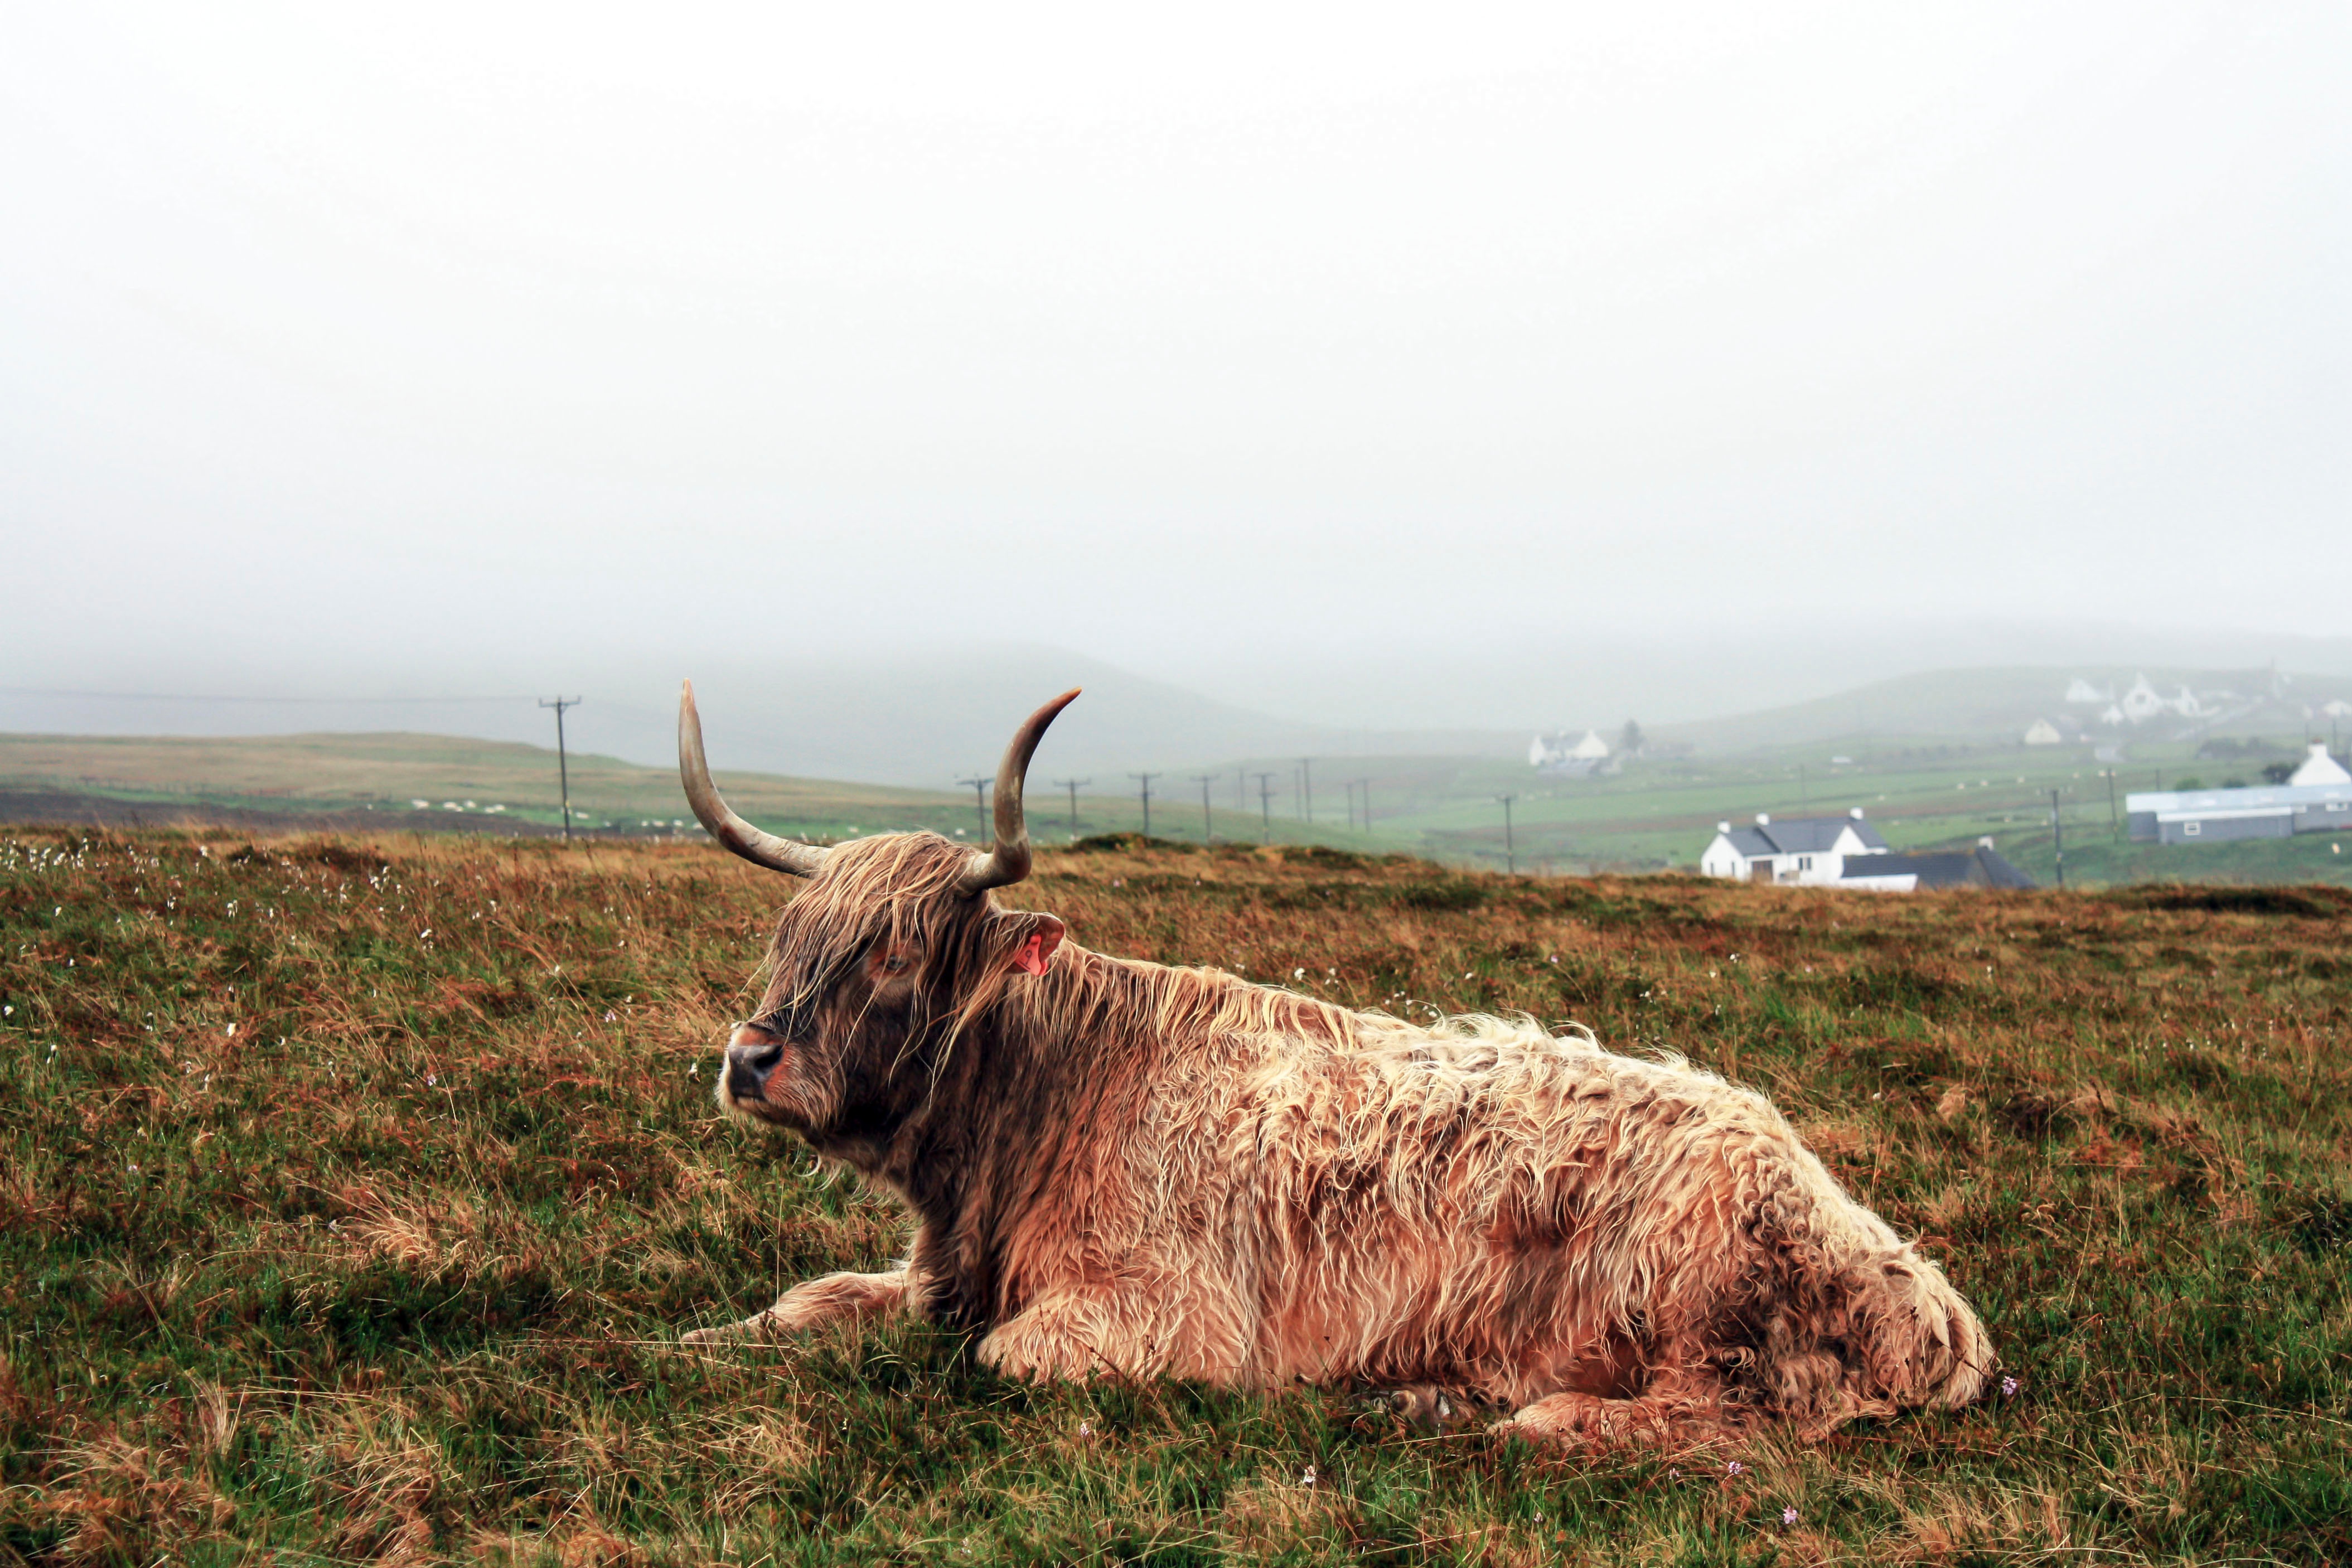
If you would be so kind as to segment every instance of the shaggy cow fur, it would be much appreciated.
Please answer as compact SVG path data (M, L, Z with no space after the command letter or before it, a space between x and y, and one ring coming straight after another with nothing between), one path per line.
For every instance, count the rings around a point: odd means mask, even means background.
M1611 1055L1585 1033L1552 1037L1528 1018L1461 1017L1427 1028L1244 982L1224 973L1121 960L1060 943L1061 922L954 891L970 852L938 836L914 833L842 844L780 919L761 1017L738 1030L718 1094L730 1113L785 1129L901 1195L918 1226L902 1268L805 1282L759 1316L698 1340L786 1332L846 1314L906 1310L975 1330L982 1360L1024 1377L1172 1376L1261 1388L1297 1381L1397 1388L1425 1409L1445 1389L1512 1411L1510 1429L1588 1441L1675 1437L1780 1418L1811 1431L1906 1406L1957 1406L1977 1396L1992 1360L1981 1324L1938 1268L1844 1193L1763 1097L1680 1064Z

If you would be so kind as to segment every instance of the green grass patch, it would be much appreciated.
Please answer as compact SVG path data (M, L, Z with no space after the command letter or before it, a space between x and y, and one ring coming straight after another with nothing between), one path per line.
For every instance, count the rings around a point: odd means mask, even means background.
M704 849L416 839L262 841L20 833L0 849L0 1561L54 1563L1843 1563L2338 1562L2352 1555L2352 1126L2342 895L2326 888L1854 897L1664 879L1536 882L1297 849L1203 854L1116 838L1046 854L1013 901L1057 910L1088 946L1223 966L1362 1006L1525 1011L1588 1024L1619 1050L1669 1050L1771 1093L1840 1179L1932 1251L1983 1310L2018 1391L1961 1414L1854 1426L1819 1445L1596 1457L1407 1429L1343 1389L1250 1394L1172 1384L1027 1386L993 1376L960 1335L906 1321L766 1349L684 1352L677 1331L749 1311L806 1274L883 1263L906 1241L893 1202L718 1118L708 1093L718 1042L743 1010L782 882Z

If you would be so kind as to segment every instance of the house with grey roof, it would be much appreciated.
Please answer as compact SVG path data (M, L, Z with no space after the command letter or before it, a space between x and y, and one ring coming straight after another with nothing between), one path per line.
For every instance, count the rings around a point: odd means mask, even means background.
M1995 850L1990 838L1981 838L1971 850L1895 853L1848 859L1837 886L1856 890L1903 892L1951 888L2032 889L2039 884Z
M1890 847L1859 806L1843 816L1773 821L1769 814L1758 814L1753 826L1736 828L1727 821L1718 823L1717 836L1701 856L1700 869L1706 876L1759 882L1805 885L1839 884L1849 860L1888 854Z
M2134 792L2126 796L2126 822L2131 840L2168 845L2352 830L2352 780L2341 783L2291 783L2283 785L2166 792ZM2324 747L2294 777L2326 778L2345 772L2326 756ZM2324 772L2315 762L2326 762Z

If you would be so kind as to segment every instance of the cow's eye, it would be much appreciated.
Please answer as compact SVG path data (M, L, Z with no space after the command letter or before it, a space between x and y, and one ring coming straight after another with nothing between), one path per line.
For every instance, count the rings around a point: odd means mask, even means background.
M911 967L911 959L904 954L893 953L885 957L882 965L883 973L894 975L902 973Z

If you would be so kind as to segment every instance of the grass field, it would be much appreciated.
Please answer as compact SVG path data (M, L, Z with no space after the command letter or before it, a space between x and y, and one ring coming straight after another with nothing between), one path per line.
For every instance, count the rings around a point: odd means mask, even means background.
M165 810L213 806L278 816L389 816L382 827L499 829L520 824L545 829L562 822L558 758L552 748L436 735L391 732L231 738L0 735L0 788L67 789L100 800ZM928 826L949 832L972 820L969 795L756 773L718 774L731 802L776 831L826 837ZM646 767L611 757L574 752L567 760L577 826L641 832L694 827L673 768Z
M2139 742L2111 792L2105 768L2081 747L2032 748L1955 736L1639 759L1617 775L1571 780L1538 776L1521 761L1454 757L1319 758L1308 795L1296 789L1296 758L1223 765L1214 775L1206 821L1193 769L1163 777L1149 819L1154 836L1183 841L1317 843L1370 853L1406 852L1459 866L1551 875L1694 868L1717 821L1866 811L1897 849L1969 845L1987 835L2021 868L2048 879L2050 791L2059 791L2073 880L2082 886L2157 879L2228 882L2322 881L2352 886L2352 862L2315 836L2290 847L2248 842L2180 849L2119 845L2114 829L2123 794L2200 773L2216 784L2257 765L2197 759L2193 742ZM558 821L555 753L539 747L425 735L388 734L214 739L0 736L0 820L145 826L213 819L283 832L306 824L344 832L401 827L544 832ZM919 826L971 836L983 832L971 795L752 773L726 773L720 780L732 804L768 830L823 839ZM573 800L583 826L635 836L694 831L673 771L591 755L571 759ZM1045 842L1143 828L1142 804L1134 795L1081 794L1074 820L1066 795L1044 786L1033 792L1033 827ZM1507 837L1500 795L1514 795L1513 833ZM1255 795L1260 772L1276 787L1270 801ZM2272 755L2287 756L2291 743L2274 737Z
M1987 1317L2016 1392L1960 1414L1853 1426L1823 1443L1596 1457L1407 1429L1344 1390L1244 1394L1176 1384L1028 1387L994 1378L956 1335L906 1322L768 1349L685 1353L677 1331L747 1312L799 1276L883 1263L905 1239L890 1201L719 1118L708 1095L716 1043L753 996L752 968L782 882L703 848L418 838L275 841L20 834L0 840L0 1561L120 1563L2336 1563L2352 1556L2352 1075L2346 1053L2352 899L2332 889L2161 889L1867 900L1667 879L1518 881L1317 851L1107 847L1049 854L1013 901L1057 910L1085 944L1139 957L1213 962L1341 999L1581 1018L1622 1051L1673 1050L1772 1094L1842 1178L1942 1261Z

